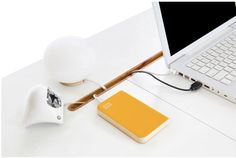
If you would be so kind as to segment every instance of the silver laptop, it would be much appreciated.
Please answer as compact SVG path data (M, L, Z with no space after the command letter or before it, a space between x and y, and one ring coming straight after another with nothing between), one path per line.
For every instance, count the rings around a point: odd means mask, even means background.
M202 82L205 88L235 103L236 103L236 6L235 2L153 2L153 6L158 28L163 51L166 62L169 68L176 71L180 75L190 80Z

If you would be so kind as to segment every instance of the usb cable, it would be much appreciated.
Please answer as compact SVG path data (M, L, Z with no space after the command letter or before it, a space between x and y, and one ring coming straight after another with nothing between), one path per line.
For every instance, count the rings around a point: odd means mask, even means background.
M131 74L131 75L137 73L143 73L148 75L152 77L156 80L162 83L163 84L164 84L172 88L182 91L195 91L201 88L202 87L202 83L198 81L195 81L195 82L191 84L190 88L186 89L184 88L180 88L170 84L160 79L155 76L157 74L154 74L150 72L146 71L139 70L137 71L133 71Z

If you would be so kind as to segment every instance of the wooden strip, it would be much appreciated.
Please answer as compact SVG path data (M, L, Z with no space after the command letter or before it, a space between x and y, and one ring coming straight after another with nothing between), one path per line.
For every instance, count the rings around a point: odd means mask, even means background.
M101 87L95 90L83 97L77 101L69 105L68 108L69 111L74 111L78 109L88 103L94 99L94 95L98 96L102 94L116 85L124 80L128 77L130 76L133 71L139 70L150 64L161 57L163 54L162 52L158 52L158 53L147 59L141 63L137 65L120 75L115 78L104 85L107 89L105 90Z

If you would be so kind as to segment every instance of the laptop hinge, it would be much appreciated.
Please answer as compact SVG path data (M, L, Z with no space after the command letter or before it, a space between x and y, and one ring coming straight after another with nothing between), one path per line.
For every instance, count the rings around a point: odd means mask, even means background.
M182 58L187 54L183 54L171 62L169 66L168 65L169 69L173 63Z
M228 27L230 27L234 29L236 29L236 22L235 22Z

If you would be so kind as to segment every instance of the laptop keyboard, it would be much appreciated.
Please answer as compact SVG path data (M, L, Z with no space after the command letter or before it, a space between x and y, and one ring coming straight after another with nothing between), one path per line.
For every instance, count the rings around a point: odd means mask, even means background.
M188 63L187 64L186 66L207 76L227 85L231 83L232 81L236 80L236 31L216 44L212 47L208 49L198 56L196 57Z

